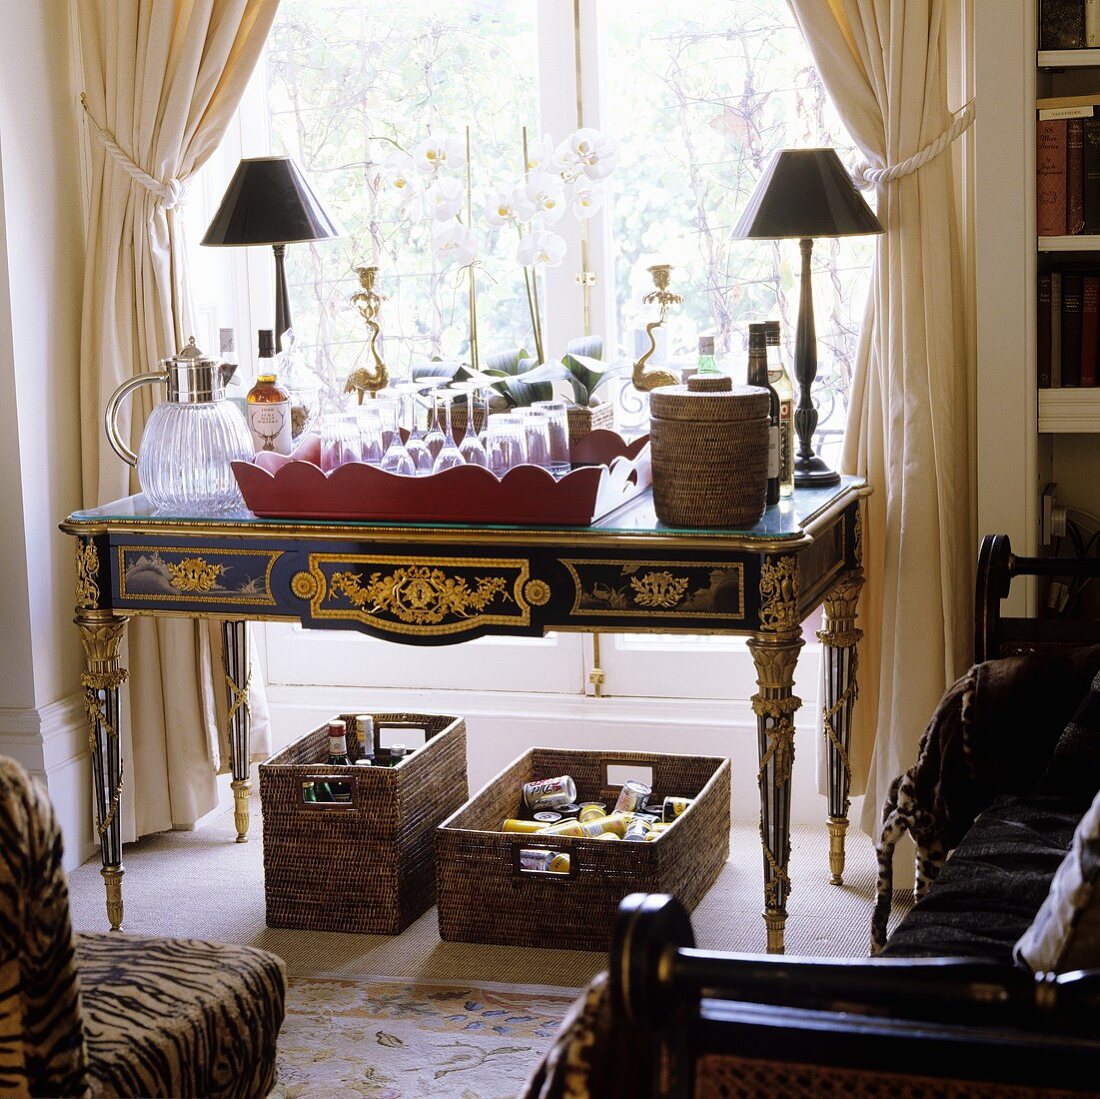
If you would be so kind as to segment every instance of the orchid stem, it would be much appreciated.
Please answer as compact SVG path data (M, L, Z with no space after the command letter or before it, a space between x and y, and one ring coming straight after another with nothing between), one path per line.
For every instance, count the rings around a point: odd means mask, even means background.
M468 286L471 365L474 371L479 371L479 361L476 300L476 281L475 268L472 261L468 268ZM465 129L466 151L467 216L469 227L473 227L472 206L471 130L468 124Z
M524 266L524 275L536 354L539 364L544 362L541 322L540 320L536 269ZM529 180L529 165L528 134L527 127L523 126L522 132L523 172L525 181ZM522 229L519 235L522 239Z

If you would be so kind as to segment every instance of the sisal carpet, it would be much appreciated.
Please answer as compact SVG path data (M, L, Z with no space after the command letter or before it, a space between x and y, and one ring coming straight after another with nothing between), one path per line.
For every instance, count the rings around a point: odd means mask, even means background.
M125 930L137 934L205 938L264 948L284 958L290 978L286 1021L280 1034L278 1099L315 1099L348 1094L369 1099L410 1099L414 1096L455 1096L464 1099L498 1099L515 1094L534 1067L577 991L606 965L606 953L441 942L434 907L398 937L271 929L265 923L261 821L255 799L249 844L236 844L231 810L217 815L195 831L153 835L125 848ZM787 953L824 956L866 956L875 879L874 851L867 836L850 832L845 886L829 886L825 825L793 829ZM761 853L756 823L739 822L732 827L730 860L691 918L699 947L743 951L764 950ZM103 884L96 859L69 874L73 926L80 931L106 931ZM908 895L895 894L896 915L908 908Z

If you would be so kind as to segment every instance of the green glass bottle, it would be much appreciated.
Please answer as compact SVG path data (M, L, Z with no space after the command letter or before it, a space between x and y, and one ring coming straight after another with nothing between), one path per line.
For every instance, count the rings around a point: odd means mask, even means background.
M353 766L348 754L346 740L346 723L341 720L335 720L328 723L329 754L326 762L329 767ZM351 787L347 783L331 782L329 786L333 800L337 802L351 802Z
M310 803L316 803L318 800L314 781L307 781L303 783L303 802Z
M696 375L716 375L720 373L714 357L714 336L700 336L698 340L698 355L696 367Z

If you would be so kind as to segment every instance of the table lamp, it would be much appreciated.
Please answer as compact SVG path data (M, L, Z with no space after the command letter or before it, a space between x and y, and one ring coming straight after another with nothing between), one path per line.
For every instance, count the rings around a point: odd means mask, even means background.
M275 308L276 349L281 350L281 336L291 325L284 261L287 243L335 239L345 234L324 209L293 159L287 155L242 159L201 242L205 246L273 245L276 269Z
M813 452L812 441L819 417L811 396L811 388L817 372L817 349L811 283L811 256L814 238L882 233L884 228L851 181L834 148L781 150L773 157L732 234L735 239L800 239L801 261L800 300L794 354L794 374L800 389L794 421L799 442L795 466L795 487L819 487L839 484L840 476Z

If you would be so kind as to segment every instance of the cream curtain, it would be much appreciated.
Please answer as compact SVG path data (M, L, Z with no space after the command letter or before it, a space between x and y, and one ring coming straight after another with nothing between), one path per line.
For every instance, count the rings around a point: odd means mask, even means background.
M909 174L877 186L877 213L886 231L878 240L872 286L858 353L841 468L866 477L873 489L864 524L864 560L867 577L861 608L860 696L853 733L853 793L867 776L861 826L877 837L882 803L891 780L914 762L919 737L944 689L969 663L974 524L970 498L969 418L961 255L955 208L950 149ZM937 140L954 121L947 102L946 27L943 0L788 0L830 95L868 164L875 169L901 164Z
M186 287L186 263L177 198L186 181L216 148L241 98L275 16L278 0L82 0L75 6L89 127L89 198L81 345L83 495L89 507L138 491L130 470L107 446L101 419L108 397L121 382L183 348L192 326ZM126 773L122 840L173 827L188 827L217 804L216 772L229 764L218 627L181 620L132 619L128 631L129 717L122 734ZM251 704L254 753L263 756L269 745L267 711L259 678L254 673ZM155 395L145 387L134 396L132 417L120 425L135 452ZM97 127L114 138L123 159L157 183L152 189L132 176L92 133Z

